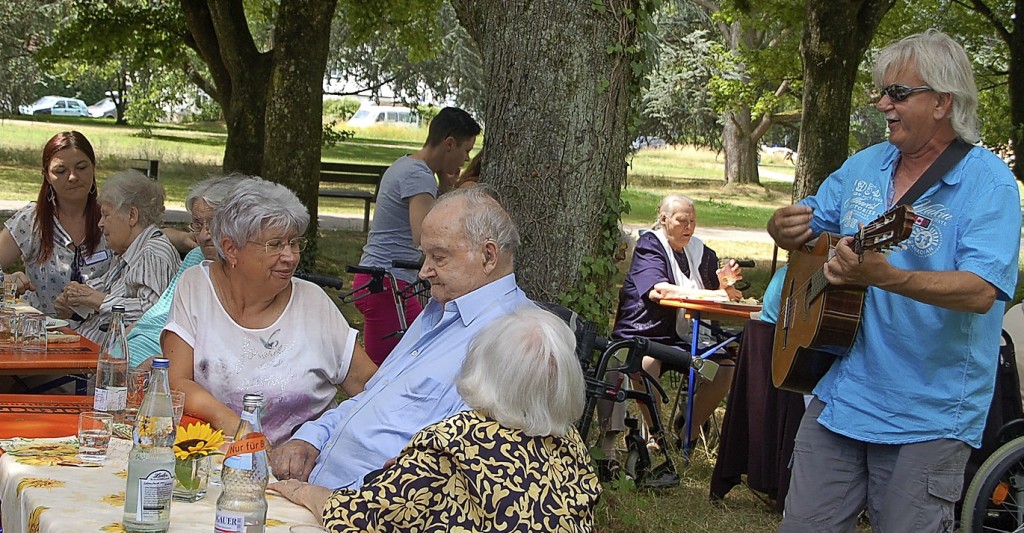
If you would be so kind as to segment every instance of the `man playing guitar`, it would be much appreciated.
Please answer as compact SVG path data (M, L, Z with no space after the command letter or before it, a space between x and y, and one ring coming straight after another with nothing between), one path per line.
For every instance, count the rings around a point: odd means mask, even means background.
M866 506L875 531L952 531L954 503L958 500L969 446L978 447L993 391L1003 309L1016 287L1021 218L1019 194L1013 175L999 158L979 145L976 114L978 97L970 62L961 46L944 34L930 30L889 45L879 55L872 76L882 95L876 105L888 123L890 140L856 153L822 184L816 195L775 212L767 228L780 247L795 251L824 231L844 235L822 270L829 284L867 287L861 324L849 353L839 357L818 384L798 433L786 511L780 531L853 531L858 515ZM915 227L904 248L885 255L873 251L853 252L851 234L900 202L913 204ZM950 146L959 146L961 159L946 172L926 172L940 157ZM918 180L924 184L902 199Z

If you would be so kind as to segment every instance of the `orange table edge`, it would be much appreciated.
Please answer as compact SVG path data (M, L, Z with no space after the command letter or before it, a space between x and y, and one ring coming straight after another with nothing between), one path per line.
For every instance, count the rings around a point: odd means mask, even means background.
M23 375L46 374L75 373L91 373L95 371L100 349L98 345L85 337L80 337L78 342L70 343L50 343L46 354L13 350L8 348L0 349L0 375ZM68 328L61 328L61 333L76 334Z

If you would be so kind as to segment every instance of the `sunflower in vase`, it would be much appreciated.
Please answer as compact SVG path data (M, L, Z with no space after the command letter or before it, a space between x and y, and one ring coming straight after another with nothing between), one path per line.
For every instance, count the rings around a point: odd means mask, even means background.
M221 430L214 431L207 422L191 423L187 427L178 425L175 444L173 448L176 459L175 464L175 476L174 497L180 501L196 501L205 495L208 481L210 466L209 456L222 454L219 449L224 443L224 436Z

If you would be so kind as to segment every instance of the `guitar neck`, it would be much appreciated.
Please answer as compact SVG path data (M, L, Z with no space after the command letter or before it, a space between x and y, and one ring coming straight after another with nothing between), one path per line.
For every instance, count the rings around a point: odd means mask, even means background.
M826 289L829 284L824 274L824 265L822 268L816 271L808 278L807 283L808 286L807 291L808 296L807 301L814 301Z

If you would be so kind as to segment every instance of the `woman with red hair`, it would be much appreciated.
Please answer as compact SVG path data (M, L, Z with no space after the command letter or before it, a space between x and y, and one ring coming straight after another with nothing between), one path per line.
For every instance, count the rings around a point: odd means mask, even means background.
M27 291L26 298L31 305L49 315L54 315L54 300L71 280L82 282L106 273L112 258L97 223L100 218L95 171L96 161L93 147L84 135L75 130L56 134L44 145L42 157L42 181L37 200L15 213L0 230L0 268L8 267L21 259L26 271L7 274L16 280L19 293Z

